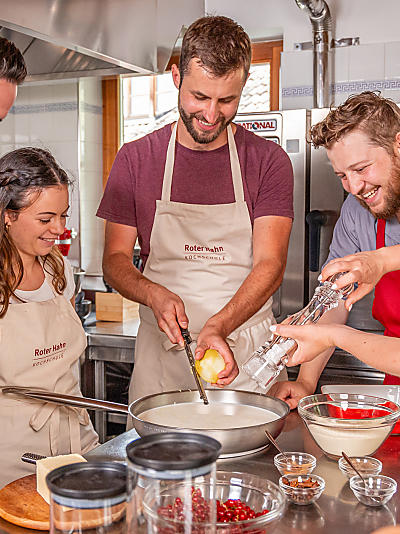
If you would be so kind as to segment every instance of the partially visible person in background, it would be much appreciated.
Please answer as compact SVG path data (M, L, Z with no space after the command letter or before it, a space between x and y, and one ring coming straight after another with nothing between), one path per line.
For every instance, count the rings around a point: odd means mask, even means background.
M6 117L15 100L17 93L17 86L23 83L27 74L27 71L24 59L18 48L10 41L5 38L0 38L0 121Z
M64 230L69 204L68 188L70 181L65 171L60 168L50 153L39 148L20 148L0 157L0 388L8 386L39 388L52 392L81 396L79 381L79 359L86 346L86 336L74 307L74 284L72 268L55 245L55 240ZM0 416L2 435L0 442L0 456L1 460L0 487L20 477L31 473L33 468L19 460L24 452L31 451L46 456L71 453L84 453L98 445L98 438L91 424L86 410L66 407L7 394L0 392Z
M372 316L385 327L385 336L400 337L400 272L397 259L400 242L400 109L394 102L368 91L350 97L336 109L332 109L324 120L314 126L311 131L311 140L315 147L325 147L332 166L348 195L342 207L340 218L336 224L327 264L323 272L322 280L338 272L349 271L337 285L358 282L361 287L351 296L348 305L375 287L375 296L372 311ZM292 409L296 407L299 399L314 392L320 375L334 348L330 348L311 361L303 364L296 382L284 382L274 385L270 393L287 402ZM337 308L326 313L318 324L346 323L348 311L343 301ZM400 378L387 372L384 384L400 384ZM380 369L384 369L388 362L381 362ZM375 265L371 271L370 262Z

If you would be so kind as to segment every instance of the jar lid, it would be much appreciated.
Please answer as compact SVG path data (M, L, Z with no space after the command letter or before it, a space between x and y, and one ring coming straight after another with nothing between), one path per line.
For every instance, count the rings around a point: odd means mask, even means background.
M189 470L214 463L217 459L221 451L222 446L217 440L205 435L193 433L188 433L168 432L170 433L154 434L143 437L128 444L126 451L129 460L134 464L157 471L176 470Z
M51 471L46 477L46 482L50 490L53 494L74 499L97 500L107 498L115 497L126 493L126 478L127 472L126 465L118 462L83 462L62 466Z

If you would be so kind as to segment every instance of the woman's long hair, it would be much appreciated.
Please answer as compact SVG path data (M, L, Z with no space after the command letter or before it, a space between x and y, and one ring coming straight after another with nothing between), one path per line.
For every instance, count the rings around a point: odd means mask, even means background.
M5 212L14 213L17 218L19 213L32 203L32 193L40 194L43 189L62 185L69 186L71 182L64 170L60 168L51 154L43 149L30 147L14 150L0 158L0 317L4 316L7 312L11 296L19 300L15 292L22 280L24 272L23 264L20 254L9 233L5 221ZM44 270L52 275L52 283L56 292L62 294L66 286L63 257L57 247L53 247L49 253L41 258Z

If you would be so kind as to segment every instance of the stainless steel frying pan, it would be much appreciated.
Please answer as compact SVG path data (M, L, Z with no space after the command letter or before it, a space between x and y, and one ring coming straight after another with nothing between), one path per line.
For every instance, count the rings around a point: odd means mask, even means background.
M59 394L31 388L6 387L1 390L4 394L20 395L34 399L71 406L130 414L133 419L135 428L140 436L156 433L173 431L184 432L195 432L213 437L222 443L222 458L255 452L269 445L269 441L265 433L267 429L275 439L280 433L284 425L284 421L290 410L287 404L276 398L257 393L237 390L221 389L211 389L206 392L212 408L213 402L234 404L258 407L274 413L277 418L269 422L237 428L211 429L196 429L195 419L191 428L180 428L155 424L141 419L140 415L148 410L162 406L183 403L202 403L196 390L173 391L155 394L143 397L133 402L129 406L95 399Z

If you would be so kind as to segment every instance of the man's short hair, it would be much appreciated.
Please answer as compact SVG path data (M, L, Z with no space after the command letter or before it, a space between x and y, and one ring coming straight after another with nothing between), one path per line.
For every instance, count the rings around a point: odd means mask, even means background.
M0 37L0 79L4 79L15 84L21 84L24 80L27 74L27 71L24 59L18 48L10 41L5 38Z
M331 110L325 119L312 127L310 133L311 141L316 148L322 146L328 149L345 135L355 130L360 131L368 136L372 144L385 148L390 155L394 155L394 144L396 136L400 131L400 109L392 100L384 98L378 93L367 91L356 95L352 95L339 107Z
M251 43L249 37L242 27L231 19L223 16L205 16L192 23L184 35L180 57L179 66L181 81L189 69L190 60L197 57L202 67L215 76L223 76L243 67L245 81L249 72L251 61Z

